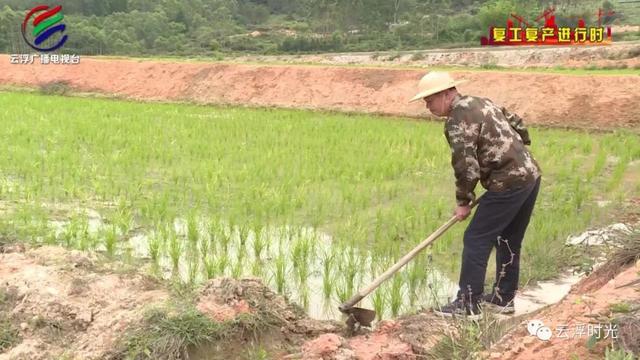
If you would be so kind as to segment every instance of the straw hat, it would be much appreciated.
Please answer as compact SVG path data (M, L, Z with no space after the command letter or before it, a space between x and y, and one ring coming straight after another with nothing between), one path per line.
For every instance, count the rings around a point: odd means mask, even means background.
M413 102L424 98L425 97L456 86L459 84L466 82L466 80L455 80L450 76L448 72L440 72L432 71L423 76L418 85L418 93L408 102Z

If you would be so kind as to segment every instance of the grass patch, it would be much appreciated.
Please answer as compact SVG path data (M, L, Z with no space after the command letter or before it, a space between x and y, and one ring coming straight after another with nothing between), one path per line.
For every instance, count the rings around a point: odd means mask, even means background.
M617 303L609 305L609 310L613 313L621 313L625 314L630 312L632 308L630 304L623 302L619 303Z
M42 84L39 89L40 93L44 95L66 95L70 93L72 89L69 82L65 81L54 81Z
M470 320L463 317L455 317L449 323L449 327L440 331L439 336L441 340L432 348L426 353L426 358L435 360L438 359L473 359L480 358L480 352L487 350L507 332L517 324L515 321L501 321L485 310L480 320Z
M625 351L624 349L613 347L615 346L610 346L605 349L604 360L633 360L638 358L633 354L633 353Z
M503 67L493 63L485 63L487 64L481 64L479 69L490 70L502 69Z
M609 260L603 265L596 270L593 274L595 278L599 278L607 280L611 279L621 271L628 265L640 260L640 229L635 229L631 234L624 236L617 241L615 246L609 252L607 256Z
M14 346L20 342L21 338L17 329L7 317L4 314L0 313L0 353Z
M213 321L202 314L190 303L179 302L148 310L141 323L128 330L120 341L119 350L110 356L111 360L122 359L161 359L168 360L189 358L189 352L199 347L205 347L216 343L224 347L226 339L240 339L255 338L262 332L266 331L277 324L277 319L271 318L265 313L240 314L233 320L221 323ZM254 358L264 355L260 348L255 348L253 352L246 353Z
M13 306L13 296L7 289L2 287L0 290L0 353L1 353L21 342L21 338L18 330L11 321L9 313Z
M111 359L177 359L188 358L188 349L192 346L199 346L221 337L224 333L223 325L213 322L204 316L194 308L189 307L181 310L153 309L148 311L140 326L130 331L123 341L123 351Z
M617 324L619 337L613 341L612 350L618 350L619 352L623 351L631 354L640 355L640 308L636 302L634 310L632 309L626 314L617 316L613 319L613 323Z
M247 360L268 360L273 358L270 355L267 350L260 346L252 346L246 350L242 358L242 359Z

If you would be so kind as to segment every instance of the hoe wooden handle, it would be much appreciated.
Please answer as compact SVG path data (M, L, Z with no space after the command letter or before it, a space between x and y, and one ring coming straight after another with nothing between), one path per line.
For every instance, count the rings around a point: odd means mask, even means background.
M386 271L375 279L370 285L362 289L354 296L339 307L341 311L351 308L379 286L383 282L388 279L396 272L411 260L421 251L432 243L458 221L457 217L454 214L446 223L441 226L433 233L400 259L391 267ZM471 208L475 207L480 200L481 196L470 203Z

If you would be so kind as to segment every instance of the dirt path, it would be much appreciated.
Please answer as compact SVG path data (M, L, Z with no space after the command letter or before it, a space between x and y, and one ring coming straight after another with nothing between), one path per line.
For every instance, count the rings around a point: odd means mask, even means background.
M427 113L422 103L406 103L414 94L418 81L425 71L377 68L230 64L127 60L102 60L83 57L79 65L11 65L8 55L0 55L0 85L13 85L35 87L52 82L65 82L77 91L103 93L137 99L181 101L191 101L200 103L287 107L375 113L403 116L424 117ZM593 128L640 127L640 75L603 76L585 76L497 71L493 72L455 71L453 75L470 81L460 86L461 92L490 98L522 115L528 123Z
M531 317L494 346L489 356L493 359L517 360L534 359L567 359L574 355L581 359L601 359L605 349L610 343L613 337L633 339L636 347L640 346L640 328L633 330L622 325L614 326L611 317L616 305L625 304L631 307L640 306L640 285L638 281L640 274L640 261L633 266L630 266L610 280L594 278L587 278L574 288L569 295L558 304L551 306L533 318ZM553 332L550 340L544 341L528 333L527 325L530 320L539 320ZM590 337L599 329L601 329L600 338L591 349L587 344Z
M417 67L436 66L453 66L476 67L491 65L512 68L549 68L559 66L570 68L605 67L620 68L640 68L640 41L619 42L615 41L610 46L555 46L541 47L537 46L499 47L486 47L401 51L314 54L306 55L248 55L236 58L235 61L252 62L312 63L317 64L338 65L413 66ZM637 27L618 28L611 29L615 34L624 30L637 31Z

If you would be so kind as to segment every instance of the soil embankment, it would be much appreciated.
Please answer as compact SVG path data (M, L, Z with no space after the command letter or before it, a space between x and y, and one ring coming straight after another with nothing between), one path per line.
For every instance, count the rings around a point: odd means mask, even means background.
M426 70L408 69L320 66L254 65L245 64L118 60L83 58L78 65L39 65L37 58L33 65L10 64L9 56L0 55L0 85L11 85L37 87L56 82L64 82L76 91L101 93L142 100L183 101L202 103L315 109L386 114L398 116L424 117L428 114L422 102L408 104L407 100L414 96L418 81ZM640 75L601 75L587 76L499 71L454 71L453 77L469 80L458 87L464 93L487 97L519 114L530 124L595 128L639 127L640 123Z

